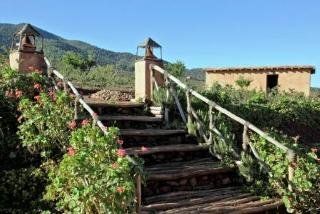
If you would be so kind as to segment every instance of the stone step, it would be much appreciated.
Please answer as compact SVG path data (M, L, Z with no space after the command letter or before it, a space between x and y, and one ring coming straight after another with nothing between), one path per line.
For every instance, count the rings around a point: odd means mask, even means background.
M187 161L171 162L156 164L150 166L146 165L144 169L146 173L146 185L142 189L142 196L145 197L153 196L166 193L180 191L187 191L200 190L207 187L214 188L230 186L239 183L239 178L235 168L225 167L211 157L203 158L199 158Z
M144 168L148 175L147 178L149 180L158 181L175 180L185 178L195 177L216 174L221 174L235 171L231 168L222 166L219 162L215 162L212 158L205 158L203 159L199 159L191 161L183 162L179 162L159 164L154 165Z
M109 115L111 116L106 115L98 116L98 118L102 121L127 121L144 122L162 122L163 120L163 118L161 117L143 116L135 115Z
M151 148L148 144L144 144L140 147L135 147L127 148L126 150L129 155L139 156L144 159L144 166L148 166L156 164L172 162L190 161L192 160L202 158L211 157L213 156L209 153L208 146L204 146L196 144L190 139L186 139L184 144L179 144L181 143L169 145L151 146Z
M101 120L102 121L123 121L128 122L126 121L141 122L162 122L164 118L160 117L147 116L131 115L99 115L97 119ZM90 118L92 117L88 115L87 116L83 116L76 118L80 120Z
M261 198L245 191L241 187L235 186L216 189L211 189L192 191L181 191L158 195L145 198L142 208L142 213L214 213L265 213L269 211L276 211L285 213L283 203L278 199L261 200Z
M120 132L120 136L163 136L178 135L182 135L186 134L186 131L183 129L174 129L170 130L162 129L125 129L121 129Z
M86 98L84 99L87 104L92 107L98 107L107 108L105 107L114 108L143 108L145 105L145 103L127 102L105 102L103 101Z
M126 150L127 154L132 155L137 155L141 156L159 153L176 152L174 153L183 152L193 152L201 150L207 150L209 146L205 146L196 144L175 144L173 145L167 145L150 147L144 146L146 147L137 147L127 148Z

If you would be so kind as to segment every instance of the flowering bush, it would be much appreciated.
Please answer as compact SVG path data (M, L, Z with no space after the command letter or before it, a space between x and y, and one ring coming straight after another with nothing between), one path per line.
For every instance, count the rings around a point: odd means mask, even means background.
M61 152L65 152L67 148L69 135L71 131L67 124L72 120L73 114L73 110L71 106L71 98L65 93L60 91L55 94L51 92L47 93L41 93L33 98L34 101L26 98L21 100L19 104L19 110L21 111L24 122L19 127L19 134L22 144L28 148L33 153L41 153L43 157L61 156Z
M43 91L47 89L50 84L49 83L48 79L44 76L37 72L25 73L18 72L9 68L8 65L1 70L0 77L0 85L3 91L5 91L6 96L9 98L17 100L22 97L32 98L33 97ZM47 87L42 87L45 86Z
M297 160L293 165L295 169L293 179L290 183L292 187L292 191L289 191L288 186L289 182L287 178L289 163L284 152L262 138L254 135L252 138L260 155L263 160L270 168L271 176L269 176L268 181L270 185L283 199L287 207L294 209L300 213L315 213L319 210L320 198L320 183L319 179L320 175L320 166L318 157L316 153L318 149L312 149L311 151L307 151L303 148L299 148L298 145L294 145L288 138L276 135L278 139L281 139L281 142L288 146L293 148L297 152L298 156Z
M69 147L58 167L51 172L49 176L51 183L48 187L45 199L57 201L57 207L60 211L75 213L124 213L129 211L132 207L134 199L133 165L126 157L125 150L118 148L117 140L118 138L118 130L115 128L109 128L109 133L106 137L99 128L86 125L79 128L72 133Z

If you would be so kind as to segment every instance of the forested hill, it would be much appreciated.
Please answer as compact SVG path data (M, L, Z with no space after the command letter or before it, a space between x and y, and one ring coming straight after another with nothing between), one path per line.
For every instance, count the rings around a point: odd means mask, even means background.
M59 60L66 52L71 51L78 53L85 56L89 55L94 58L99 65L112 64L116 65L119 70L129 71L133 71L135 55L130 53L123 53L115 52L96 47L87 43L80 41L72 40L68 40L34 26L45 38L45 46L44 50L47 57L54 63L59 61ZM0 52L6 52L10 46L11 42L12 35L20 29L24 25L23 23L15 25L13 24L4 24L0 23Z

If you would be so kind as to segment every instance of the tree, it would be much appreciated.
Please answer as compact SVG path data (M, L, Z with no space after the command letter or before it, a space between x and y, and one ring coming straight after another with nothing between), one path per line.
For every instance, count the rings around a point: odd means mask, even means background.
M96 61L91 56L87 57L84 57L79 54L72 52L67 52L62 58L63 63L67 65L69 65L76 69L79 69L83 71L89 70L94 66L96 65Z
M179 60L178 60L174 63L169 63L165 65L165 68L169 73L178 78L180 78L184 76L186 71L186 68L183 62Z

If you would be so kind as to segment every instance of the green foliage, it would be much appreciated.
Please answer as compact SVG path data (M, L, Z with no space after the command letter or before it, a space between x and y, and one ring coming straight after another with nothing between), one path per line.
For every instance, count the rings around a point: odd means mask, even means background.
M19 134L22 145L26 146L32 153L40 153L44 157L51 157L58 154L52 153L54 152L59 154L59 151L65 151L68 144L69 129L68 126L73 117L73 110L70 104L71 99L66 93L62 92L52 93L54 92L49 92L49 94L41 93L40 96L35 97L37 103L29 99L21 99L19 106L24 122L19 127Z
M171 96L170 95L167 101L167 97L166 95L167 89L164 87L159 87L159 90L153 90L153 101L154 105L159 106L172 106L173 102L173 97Z
M41 89L42 88L35 88L35 84L45 85L49 85L48 80L48 79L39 72L23 73L12 70L9 66L5 65L7 66L2 67L0 74L0 86L3 91L6 92L6 96L12 99L13 100L18 100L22 98L23 97L32 98L36 95L38 94Z
M0 213L26 213L32 212L34 213L39 211L38 208L45 205L45 204L41 202L42 194L44 187L46 183L46 175L44 171L38 168L32 167L28 167L30 168L25 168L0 171Z
M14 159L20 164L24 163L25 155L27 155L25 151L19 148L18 138L16 134L18 124L18 120L20 120L20 112L17 111L18 104L21 99L28 98L33 99L33 97L39 93L40 88L33 87L36 86L48 83L47 79L40 74L36 72L25 74L27 73L20 73L9 68L5 63L4 65L0 66L0 132L0 159L3 164L10 165ZM33 160L30 156L27 160Z
M319 189L320 183L319 179L320 173L320 166L318 160L319 160L315 151L306 151L303 147L296 145L288 138L275 133L276 139L281 139L281 142L288 146L293 148L298 154L298 158L293 166L295 170L292 182L289 182L287 176L289 163L284 152L270 143L260 137L253 135L252 140L263 161L270 167L271 176L269 176L269 185L281 196L282 196L286 206L292 208L301 213L316 213L318 209L318 205L320 204L320 193ZM288 184L292 184L292 191L289 191Z
M100 129L87 125L73 132L71 138L69 152L65 154L59 166L50 173L50 178L51 184L47 187L46 199L57 201L57 207L65 212L76 213L123 213L128 212L128 208L132 205L134 197L134 184L132 171L133 166L125 156L124 151L117 149L118 130L114 128L109 128L109 133L107 136L102 133Z
M241 89L249 87L250 83L251 85L252 80L247 79L242 76L240 76L239 79L238 78L235 82Z
M167 63L165 66L165 71L166 69L169 73L178 78L180 78L184 77L184 76L186 72L186 68L183 62L178 60L174 63L169 63L171 64Z
M94 65L95 67L96 63L92 58L93 57L84 57L79 54L72 52L67 52L62 58L62 62L65 63L66 66L70 66L75 69L80 69L81 71L85 71L90 70Z
M297 138L298 142L308 145L319 143L320 133L320 99L316 98L309 98L293 92L280 92L267 94L257 91L241 90L237 90L231 86L223 87L219 85L213 85L211 89L202 92L203 95L216 102L230 111L243 118L254 123L254 124L263 129L274 128L283 132L288 136ZM232 130L236 132L240 131L238 126L234 126Z
M67 66L61 68L61 73L69 80L73 82L82 87L97 88L102 89L100 88L115 89L132 89L134 86L134 75L129 73L118 71L114 65L107 65L103 66L93 67L89 72L83 72L78 69L74 69Z
M218 156L222 161L225 165L234 165L234 161L238 158L236 142L235 136L232 132L231 125L228 120L224 119L226 118L220 115L216 115L215 122L217 130L219 130L220 134L217 134L213 132L213 144L210 148L210 152L214 155Z

